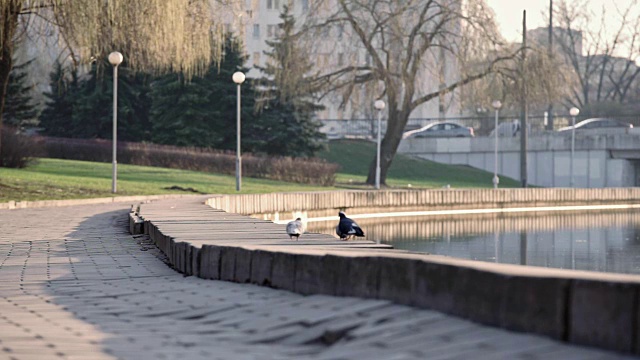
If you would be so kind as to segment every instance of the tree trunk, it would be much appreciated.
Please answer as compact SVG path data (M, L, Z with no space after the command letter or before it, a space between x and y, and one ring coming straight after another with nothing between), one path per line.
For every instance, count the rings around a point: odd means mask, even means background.
M403 131L408 121L409 116L409 112L405 111L399 111L395 109L396 104L390 104L387 130L381 143L380 176L380 185L386 184L386 179L389 168L395 156L402 138ZM371 164L367 179L367 184L375 185L376 163L375 155Z
M4 107L10 73L12 68L13 45L13 39L18 22L18 17L21 7L21 1L9 1L8 5L0 6L0 19L3 19L0 43L0 167L3 167L2 158L2 128Z

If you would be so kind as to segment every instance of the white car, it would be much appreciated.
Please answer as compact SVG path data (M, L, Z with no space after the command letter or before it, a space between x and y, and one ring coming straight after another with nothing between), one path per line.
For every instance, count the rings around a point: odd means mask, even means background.
M633 128L632 124L613 119L605 118L592 118L590 119L584 120L578 123L573 126L569 126L558 129L559 132L568 131L572 130L574 127L576 131L583 130L596 130L619 129L626 129Z
M435 122L415 130L408 131L403 134L403 139L412 138L439 137L474 137L474 132L473 128L464 126L451 122Z

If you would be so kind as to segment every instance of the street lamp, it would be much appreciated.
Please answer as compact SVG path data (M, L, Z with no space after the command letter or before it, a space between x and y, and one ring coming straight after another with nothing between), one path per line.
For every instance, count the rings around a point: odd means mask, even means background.
M112 152L112 193L116 194L117 190L117 92L117 88L118 66L122 63L123 59L123 55L119 52L116 51L109 54L108 60L113 67L113 119Z
M245 80L245 74L238 71L233 74L232 77L233 82L237 84L237 141L236 164L236 191L241 191L241 85Z
M494 190L498 188L499 181L498 172L498 129L499 111L502 106L501 102L499 100L495 100L492 102L492 106L495 110L495 116L494 139L494 171L493 184Z
M578 108L574 107L573 106L570 110L570 114L572 118L571 144L570 167L570 187L574 187L574 164L575 142L575 118L579 113L580 112Z
M375 101L374 106L378 111L378 121L377 144L376 166L375 183L375 188L380 190L380 175L381 171L380 167L381 139L381 123L382 111L385 107L385 102L381 100Z

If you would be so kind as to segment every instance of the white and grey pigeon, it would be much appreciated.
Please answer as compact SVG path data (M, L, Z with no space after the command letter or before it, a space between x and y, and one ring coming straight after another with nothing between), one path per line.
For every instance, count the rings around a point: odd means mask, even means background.
M342 239L347 240L353 237L364 237L365 235L362 229L351 219L347 217L344 212L339 212L340 221L336 228L336 234Z
M296 220L289 222L286 227L286 231L292 240L294 236L295 237L297 241L299 237L303 232L304 234L304 225L301 220L301 218L296 218Z

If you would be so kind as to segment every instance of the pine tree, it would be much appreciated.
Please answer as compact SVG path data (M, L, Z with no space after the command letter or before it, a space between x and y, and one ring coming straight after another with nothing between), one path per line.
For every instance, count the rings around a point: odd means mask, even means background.
M271 154L295 156L311 156L322 147L323 134L319 131L320 125L315 119L315 112L324 108L313 100L314 91L306 76L311 71L312 66L304 53L297 45L297 36L294 32L295 28L295 20L289 11L289 7L285 6L280 16L279 33L275 40L266 42L272 49L264 52L268 59L265 67L258 67L265 75L261 80L258 95L258 109L260 113L260 121L262 140L267 145L263 150Z
M50 91L43 94L47 99L44 109L39 118L43 133L50 136L67 137L71 137L73 133L71 126L70 126L72 118L74 97L77 92L78 83L77 70L75 69L64 68L58 61L54 65L54 69L50 74Z
M209 131L211 118L211 112L208 106L210 92L198 77L189 82L180 74L173 73L165 75L154 81L152 88L152 107L151 111L152 121L152 141L156 143L184 146L210 146L214 135Z
M91 70L84 79L80 80L73 104L73 112L70 127L72 137L111 139L113 132L113 75L112 66L105 61L101 63L94 63ZM117 115L118 138L125 141L141 141L148 140L150 136L148 129L150 125L149 112L151 106L149 81L150 77L148 74L134 72L128 69L125 62L118 67L118 98Z
M248 71L243 65L247 57L241 53L237 41L231 36L227 36L224 48L225 54L219 64L211 63L206 73L187 80L179 74L170 74L159 78L153 83L151 115L153 119L153 127L152 142L184 146L197 146L231 150L236 148L236 84L230 79L235 71ZM242 151L253 151L255 147L252 140L254 96L249 82L242 85Z
M37 110L34 105L30 94L32 87L27 83L28 69L33 60L31 60L13 67L10 73L4 109L2 116L4 120L5 124L21 127L27 125L33 125L33 120L37 119Z

